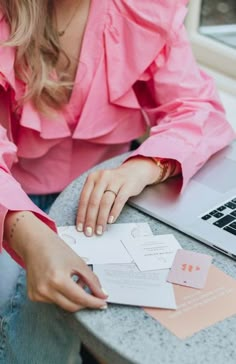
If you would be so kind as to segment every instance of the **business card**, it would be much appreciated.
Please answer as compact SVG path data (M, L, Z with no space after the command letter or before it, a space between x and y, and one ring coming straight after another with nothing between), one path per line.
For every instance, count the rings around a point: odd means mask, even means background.
M201 289L205 286L208 274L212 259L212 257L208 255L182 249L177 251L172 267L169 273L167 278L168 282L185 286Z
M154 270L167 269L171 268L177 249L181 249L180 245L176 239L172 234L165 234L163 235L157 235L141 237L133 239L123 239L122 241L124 245L138 267L140 271L150 271Z

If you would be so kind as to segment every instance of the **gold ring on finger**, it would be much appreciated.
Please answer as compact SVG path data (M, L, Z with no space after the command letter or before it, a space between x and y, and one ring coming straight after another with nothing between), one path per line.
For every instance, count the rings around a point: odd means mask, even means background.
M117 193L114 191L110 189L106 189L104 192L104 194L107 192L113 193L115 196L116 197L117 197Z

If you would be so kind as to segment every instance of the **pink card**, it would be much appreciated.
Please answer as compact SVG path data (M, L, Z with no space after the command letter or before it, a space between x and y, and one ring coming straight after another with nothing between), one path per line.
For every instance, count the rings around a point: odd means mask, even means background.
M167 278L168 282L185 286L201 289L205 286L208 273L211 264L212 258L211 256L190 251L181 249L177 251L172 267Z
M202 290L176 285L174 287L177 306L177 311L169 310L145 308L145 311L157 320L174 334L181 339L188 337L207 327L236 314L236 280L221 271L212 265L211 265L206 285ZM234 330L234 323L231 324L231 329Z

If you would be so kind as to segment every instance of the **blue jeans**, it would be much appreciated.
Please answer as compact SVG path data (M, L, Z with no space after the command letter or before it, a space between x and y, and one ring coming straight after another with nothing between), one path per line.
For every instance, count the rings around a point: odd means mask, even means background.
M80 350L80 339L79 339L77 322L73 314L66 312L55 305L49 304L31 302L27 297L26 290L26 282L25 271L19 268L19 275L7 301L0 308L0 364L81 364L82 360L79 354ZM31 199L41 208L47 213L57 194L45 196L30 196ZM0 272L0 280L4 279L4 272Z

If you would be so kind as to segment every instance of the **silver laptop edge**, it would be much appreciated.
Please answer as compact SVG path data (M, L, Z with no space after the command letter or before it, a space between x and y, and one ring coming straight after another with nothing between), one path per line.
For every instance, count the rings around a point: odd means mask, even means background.
M181 185L181 179L177 177L158 185L146 187L142 193L138 196L134 197L129 200L130 205L144 212L198 240L231 257L236 260L236 199L236 181L236 142L233 142L230 146L215 154L192 179L187 186L183 193L180 193Z

